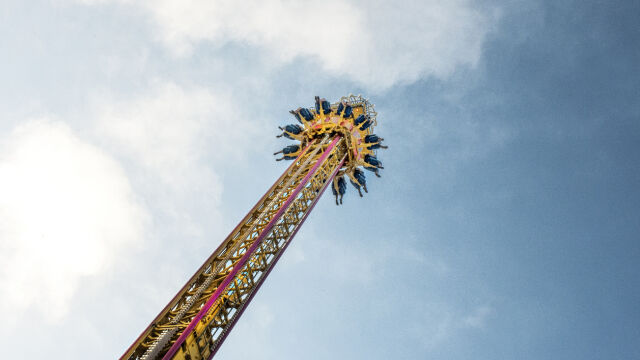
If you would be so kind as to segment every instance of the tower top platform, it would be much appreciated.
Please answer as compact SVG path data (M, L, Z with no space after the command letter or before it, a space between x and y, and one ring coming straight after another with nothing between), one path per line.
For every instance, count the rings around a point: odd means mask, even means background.
M347 159L335 180L336 184L332 189L335 195L343 195L346 183L341 176L346 174L362 196L360 187L364 188L366 193L366 181L360 167L373 172L380 177L378 169L383 169L382 164L377 158L377 149L387 149L380 143L383 139L374 134L373 130L377 124L377 114L372 103L360 95L350 95L341 98L339 102L331 103L323 98L315 96L315 106L311 108L299 108L290 112L295 117L299 124L291 124L280 128L283 132L280 136L299 141L299 145L290 145L275 154L283 153L283 159L290 160L295 159L301 151L310 143L326 137L340 136L344 141L342 146L346 146ZM340 181L345 185L341 186Z

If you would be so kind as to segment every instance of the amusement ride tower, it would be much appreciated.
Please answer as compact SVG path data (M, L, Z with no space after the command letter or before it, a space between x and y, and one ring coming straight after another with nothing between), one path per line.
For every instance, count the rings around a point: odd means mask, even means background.
M377 177L382 164L376 157L376 149L387 148L379 143L383 140L373 133L377 115L372 104L360 96L351 95L334 104L316 97L314 109L300 108L291 112L300 124L285 125L280 135L298 142L276 153L293 162L282 175L241 221L123 355L120 360L143 360L170 359L199 360L212 358L303 223L327 187L331 186L337 204L341 204L346 188L345 175L362 196L361 189L367 191L363 168L372 171Z

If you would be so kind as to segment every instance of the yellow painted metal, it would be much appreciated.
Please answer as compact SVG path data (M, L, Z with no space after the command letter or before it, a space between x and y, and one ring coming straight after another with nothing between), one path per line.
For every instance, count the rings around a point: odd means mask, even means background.
M375 151L368 149L364 141L366 135L372 134L373 125L364 131L354 125L354 120L360 115L364 115L376 126L376 113L370 103L362 97L350 95L341 99L341 103L352 107L353 115L349 117L337 113L338 103L330 105L332 111L326 115L323 110L310 112L314 117L310 121L300 118L304 128L300 134L287 134L300 142L301 153L285 172L249 212L240 223L213 253L125 353L120 360L145 360L162 358L176 341L228 276L280 210L284 209L282 215L246 262L181 345L173 358L186 360L209 359L217 349L298 228L329 181L336 176L348 175L355 183L354 168L368 166L364 161L365 154L375 156ZM318 161L333 138L339 138L338 143L300 192L284 210L285 205L296 189Z
M317 132L317 137L305 139L303 152L220 246L141 335L121 359L136 360L161 358L176 340L257 238L262 231L282 207L318 160L334 136L341 136L338 132ZM292 236L323 187L339 169L350 151L347 139L340 137L339 142L289 206L276 224L216 302L184 342L173 359L208 359L224 337L269 268Z
M353 170L358 167L365 167L369 165L364 162L365 155L376 156L375 150L368 149L364 142L365 136L371 134L373 129L377 124L377 114L372 105L368 100L360 96L350 95L346 97L342 97L339 103L331 104L331 113L326 115L322 112L313 111L314 119L307 121L301 117L304 128L303 132L298 135L290 134L291 137L300 141L304 145L309 141L326 134L339 134L343 136L346 145L348 149L348 157L343 167L337 176L348 175L354 182L358 182L353 177ZM354 125L354 121L359 115L364 115L373 122L372 126L364 130L360 130L357 126ZM344 112L338 116L337 110L340 103L351 106L353 110L353 115L348 118L344 117Z

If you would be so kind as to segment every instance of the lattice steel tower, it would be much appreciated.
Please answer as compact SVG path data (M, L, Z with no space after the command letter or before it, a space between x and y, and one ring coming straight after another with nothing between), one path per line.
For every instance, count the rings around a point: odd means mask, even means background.
M298 141L273 155L283 154L278 160L293 160L292 164L257 203L123 355L121 359L131 360L180 359L190 360L211 359L237 321L305 220L326 188L330 183L337 204L341 204L346 188L345 174L362 197L361 189L367 191L363 168L377 174L382 165L376 157L376 149L385 148L380 142L384 140L373 133L377 115L372 104L360 96L351 95L334 104L316 97L315 108L300 108L291 112L300 124L281 126L282 136Z

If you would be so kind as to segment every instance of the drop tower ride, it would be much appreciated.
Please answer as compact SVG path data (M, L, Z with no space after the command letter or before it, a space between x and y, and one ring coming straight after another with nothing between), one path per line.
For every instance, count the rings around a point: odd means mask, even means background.
M256 204L122 356L120 360L199 360L212 358L261 286L327 187L330 186L338 204L342 203L348 180L362 197L362 189L367 193L366 180L363 169L371 171L378 177L382 164L377 158L377 149L387 148L381 144L382 139L373 133L377 115L372 104L361 96L350 95L333 104L316 96L314 108L299 108L290 112L299 123L281 127L282 136L297 142L274 154L283 156L275 160L293 160L291 165Z

